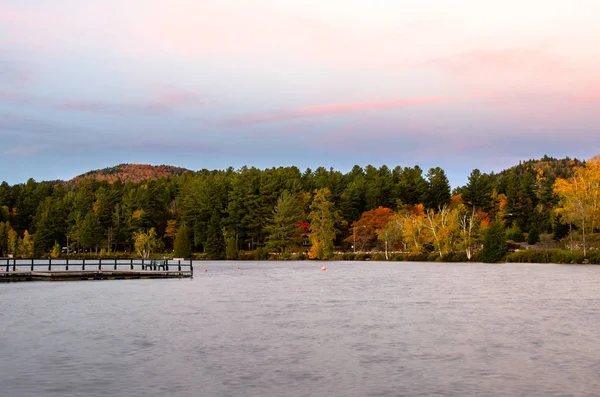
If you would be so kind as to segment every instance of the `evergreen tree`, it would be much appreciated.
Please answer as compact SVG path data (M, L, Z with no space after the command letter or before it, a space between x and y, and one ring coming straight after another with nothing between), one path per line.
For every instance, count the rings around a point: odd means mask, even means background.
M210 259L223 259L226 249L223 229L219 212L215 209L212 213L210 220L207 226L207 239L204 244L206 256Z
M90 249L96 248L96 251L101 241L102 237L102 232L100 224L96 215L93 211L89 211L86 215L82 223L80 231L80 241L84 248Z
M403 204L414 205L423 203L426 197L428 185L422 174L423 172L419 166L415 166L414 168L408 167L404 168L399 175L398 178L399 199Z
M540 234L537 228L534 227L530 229L527 239L527 243L530 245L534 245L538 242L540 238Z
M238 247L236 240L234 236L229 236L226 240L226 259L229 260L237 260L239 256L239 252Z
M444 171L439 167L429 169L427 176L427 190L425 204L426 208L437 210L450 203L451 195L451 188L447 177Z
M300 224L304 217L302 206L296 197L287 191L283 191L276 204L273 215L265 229L267 236L267 250L274 251L285 252L294 246L300 244L302 240L304 231Z
M501 260L508 252L506 235L503 224L499 220L494 220L489 226L484 236L482 258L484 263L495 263Z
M489 175L481 173L478 169L474 169L468 177L468 182L461 190L464 204L470 209L474 208L485 212L489 212L492 200L491 195L493 191L492 183Z
M178 230L175 238L174 245L174 251L173 255L177 258L187 258L191 257L192 252L190 238L188 229L185 223L183 223Z
M0 222L0 257L3 257L8 251L8 232L10 225L7 220L6 222Z
M323 188L315 191L315 196L310 207L311 211L308 217L310 224L310 232L311 230L310 240L312 244L309 254L309 258L324 260L331 258L333 256L334 242L336 235L335 224L338 216L336 211L333 208L333 203L329 200L331 193L328 188Z

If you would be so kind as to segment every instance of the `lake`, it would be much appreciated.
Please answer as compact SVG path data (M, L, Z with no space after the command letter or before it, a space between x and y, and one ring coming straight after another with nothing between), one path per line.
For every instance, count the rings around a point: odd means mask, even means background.
M195 262L195 278L187 279L12 283L0 285L0 395L4 397L139 396L224 396L297 397L402 396L598 396L600 388L600 266L520 264L451 264L395 262Z

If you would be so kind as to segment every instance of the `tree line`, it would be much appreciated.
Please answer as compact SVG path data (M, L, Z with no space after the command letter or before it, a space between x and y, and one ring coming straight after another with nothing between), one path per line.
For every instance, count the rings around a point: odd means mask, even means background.
M425 172L419 167L355 166L347 173L321 167L302 171L293 166L264 169L244 167L239 169L205 170L134 182L81 179L76 184L57 181L37 182L32 179L17 185L0 184L0 254L27 257L50 253L56 256L66 246L73 250L109 253L124 252L145 256L160 252L189 257L192 252L203 253L208 259L237 258L241 251L290 253L307 251L311 258L327 259L337 249L349 251L379 250L386 253L399 250L415 253L433 252L442 257L459 253L469 259L480 250L486 237L496 229L511 237L537 236L541 233L551 233L558 240L575 230L584 235L593 233L598 226L600 202L591 197L599 188L589 181L595 171L597 158L585 163L577 160L546 158L527 161L500 173L483 173L476 169L471 172L465 185L452 190L445 172L438 166ZM594 192L581 199L583 187Z

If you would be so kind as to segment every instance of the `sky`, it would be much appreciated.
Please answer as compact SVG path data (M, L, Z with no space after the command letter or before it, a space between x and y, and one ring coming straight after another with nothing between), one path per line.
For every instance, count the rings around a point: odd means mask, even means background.
M69 179L87 171L123 163L168 164L196 170L248 166L263 168L296 165L302 170L322 166L348 172L353 165L443 167L453 186L463 185L474 167L484 172L498 171L542 155L588 159L600 153L600 6L599 0L205 0L107 0L92 2L77 0L0 0L0 179L12 184L35 180Z

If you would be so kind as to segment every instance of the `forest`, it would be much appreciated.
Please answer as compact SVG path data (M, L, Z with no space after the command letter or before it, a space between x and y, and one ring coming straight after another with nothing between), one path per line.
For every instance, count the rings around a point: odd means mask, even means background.
M529 160L498 173L486 173L474 168L466 184L452 190L444 170L438 167L424 171L419 167L355 166L347 173L321 167L302 171L295 166L264 169L250 168L191 171L171 166L122 165L88 173L68 181L33 181L12 185L3 182L0 186L0 257L56 257L71 255L191 257L201 259L264 259L271 257L286 259L353 259L365 253L378 253L380 259L416 258L422 260L480 260L491 262L505 259L508 251L524 244L576 250L585 258L593 251L600 212L600 160L557 159L546 156L538 160Z

